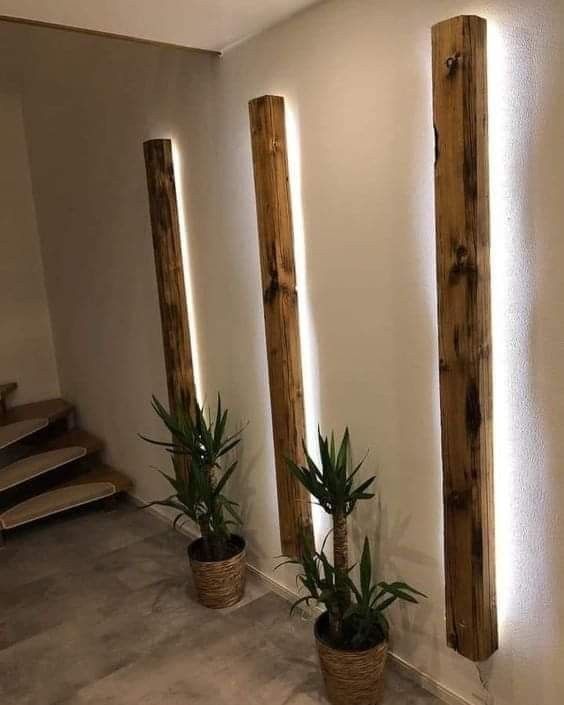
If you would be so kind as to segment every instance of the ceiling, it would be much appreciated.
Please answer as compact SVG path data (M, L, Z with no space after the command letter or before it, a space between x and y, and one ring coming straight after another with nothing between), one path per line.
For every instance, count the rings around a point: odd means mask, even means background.
M61 25L214 51L221 51L247 38L256 34L307 7L316 4L318 0L0 0L0 15Z

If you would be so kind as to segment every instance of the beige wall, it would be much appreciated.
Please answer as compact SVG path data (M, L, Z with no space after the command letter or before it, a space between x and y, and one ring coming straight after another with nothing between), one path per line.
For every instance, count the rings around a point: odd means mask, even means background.
M8 55L21 57L25 95L24 108L47 287L63 396L77 405L80 424L106 441L108 461L135 478L137 495L147 498L164 495L168 488L151 466L167 467L167 458L138 439L137 434L159 435L162 431L149 405L153 393L166 402L166 387L142 145L144 140L157 137L172 137L181 153L186 154L184 187L190 233L206 240L205 224L191 204L206 205L210 188L202 165L212 152L209 95L215 57L172 49L166 50L131 43L38 28L0 26L0 42Z
M365 532L380 545L380 574L386 578L403 577L430 595L424 607L394 612L394 651L472 703L557 705L562 702L564 645L562 523L564 492L562 414L564 407L564 287L560 270L563 259L564 97L562 80L564 31L561 3L508 0L484 2L348 0L329 2L227 53L222 59L219 85L218 222L200 266L223 283L201 302L204 325L201 338L208 390L221 389L238 410L251 418L243 459L249 475L241 484L241 496L246 498L249 531L258 564L269 573L278 547L267 380L247 108L247 100L265 93L284 94L295 120L299 140L307 282L299 289L311 320L309 356L313 361L309 424L339 431L349 424L356 456L371 448L365 472L378 472L379 505L366 505L352 522L357 545ZM481 686L476 667L445 647L441 477L435 290L430 26L460 12L482 14L490 21L492 192L496 409L496 510L498 525L500 652L480 669L491 694Z
M162 0L158 3L153 0L96 0L92 2L78 2L74 0L0 0L0 15L65 25L187 46L219 51L226 47L251 36L319 0L234 0Z
M141 149L141 140L169 133L177 138L185 167L184 193L188 221L203 393L210 399L220 389L235 421L249 420L234 492L244 505L251 559L261 570L293 589L292 575L272 570L279 547L267 375L246 101L267 92L286 95L295 127L301 168L293 173L293 187L301 180L303 237L297 216L310 428L351 428L355 454L371 449L365 472L378 471L379 502L359 510L352 527L357 547L365 532L378 545L381 577L403 577L430 595L424 607L394 612L395 652L471 703L559 705L564 684L560 662L564 656L562 578L563 435L560 430L564 405L562 240L564 140L562 114L563 19L556 2L515 0L483 2L341 0L329 2L227 53L221 60L56 33L18 29L18 48L25 39L29 67L25 109L37 206L63 393L78 402L84 424L107 439L110 460L138 479L138 495L148 498L165 489L146 468L162 457L136 440L136 431L158 432L147 402L151 393L166 394ZM434 246L433 169L429 28L434 22L460 12L479 12L491 21L492 264L494 279L496 511L498 534L500 652L481 668L482 686L477 668L445 647Z
M0 166L0 382L15 381L20 385L12 401L22 403L39 400L57 395L59 388L50 320L49 316L35 212L21 104L19 94L0 93L0 134L2 138L2 157Z

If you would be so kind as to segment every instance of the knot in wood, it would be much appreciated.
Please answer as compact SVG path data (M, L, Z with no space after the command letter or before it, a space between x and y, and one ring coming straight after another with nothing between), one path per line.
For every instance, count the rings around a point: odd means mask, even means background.
M448 504L451 509L465 510L469 507L471 499L471 490L463 490L459 491L453 490L448 495Z
M272 271L270 277L270 282L268 286L264 291L263 297L264 303L268 304L272 302L276 296L280 289L280 285L277 271Z
M456 249L456 261L459 266L464 266L468 259L468 252L467 248L463 245L458 245Z
M447 70L447 75L450 76L454 74L459 64L459 61L461 56L459 52L456 52L455 54L448 57L445 62Z
M467 387L466 394L465 413L466 419L466 426L468 433L472 439L476 438L479 432L481 426L482 420L479 391L477 384L473 381L470 381Z
M477 280L477 269L470 257L468 250L465 245L460 244L456 248L454 254L454 261L450 269L449 278L449 282L453 284L457 283L462 275L466 275L469 279L469 285L473 287Z

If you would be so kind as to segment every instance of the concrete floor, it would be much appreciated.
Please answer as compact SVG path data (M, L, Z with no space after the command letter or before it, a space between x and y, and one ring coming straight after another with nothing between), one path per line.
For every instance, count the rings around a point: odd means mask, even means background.
M185 552L186 540L148 513L122 504L115 512L88 511L34 526L9 536L7 546L0 553L0 704L5 705L310 705L325 703L312 640L312 626L301 618L288 616L288 603L267 591L259 581L251 578L243 605L220 613L207 610L195 603ZM416 687L390 667L385 705L439 705L439 701Z

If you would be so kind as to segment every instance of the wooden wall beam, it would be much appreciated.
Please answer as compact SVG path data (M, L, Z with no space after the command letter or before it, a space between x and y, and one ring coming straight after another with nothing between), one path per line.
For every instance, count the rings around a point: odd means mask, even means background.
M444 486L447 635L449 645L473 661L481 661L489 657L498 647L495 589L491 338L487 98L486 21L476 16L459 16L440 23L432 29L434 118L436 137L435 184L441 415Z
M297 296L293 241L293 231L286 142L284 98L267 95L251 101L249 105L262 281L276 469L280 530L282 551L285 555L299 556L302 534L312 532L310 496L287 470L286 458L303 461L302 441L305 437L305 426Z
M167 139L153 139L144 143L144 151L147 179L155 261L159 299L170 411L175 411L180 407L189 409L196 398L191 349L190 333L181 245L179 220L171 141Z

